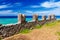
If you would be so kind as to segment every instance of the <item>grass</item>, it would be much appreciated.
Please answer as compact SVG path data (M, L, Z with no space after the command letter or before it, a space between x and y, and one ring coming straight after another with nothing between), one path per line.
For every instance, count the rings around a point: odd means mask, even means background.
M38 24L34 27L37 29L41 28L42 26Z
M26 28L20 31L22 32L19 33L26 34L28 33L31 32L31 29L26 29ZM34 27L37 29L41 28L41 25L38 24Z
M50 23L46 23L45 26L53 26L57 23L55 22L48 22Z
M56 32L58 33L56 34L60 36L60 32Z
M60 19L59 21L50 22L49 22L45 24L44 25L44 26L49 27L53 27L54 26L59 22L60 22ZM19 32L25 34L30 32L32 30L30 29L26 29L26 28L20 31L22 32ZM37 24L34 28L37 29L39 29L43 26L41 25Z
M20 34L21 33L26 34L30 32L31 30L24 28L26 29L21 30Z
M0 38L0 40L2 40L2 38Z
M56 33L58 36L59 37L58 40L60 40L60 32L56 32Z
M60 22L60 20L57 20L57 22Z

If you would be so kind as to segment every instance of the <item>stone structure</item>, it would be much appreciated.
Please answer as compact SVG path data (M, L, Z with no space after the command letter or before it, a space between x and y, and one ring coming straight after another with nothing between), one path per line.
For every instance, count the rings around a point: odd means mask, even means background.
M42 16L42 20L46 20L46 16L44 16L46 15Z
M48 20L51 20L51 15L49 15L48 18Z
M37 22L38 20L38 16L39 15L35 14L33 16L33 21Z
M17 24L14 25L7 25L7 26L0 25L0 37L5 38L13 35L18 33L20 33L21 30L23 30L24 28L28 28L28 29L34 28L38 23L39 25L44 25L46 22L50 22L55 19L55 15L52 16L53 18L52 20L51 17L48 18L51 19L50 21L46 20L46 16L42 16L42 18L43 20L38 21L38 15L35 14L35 15L33 15L33 20L36 20L34 22L27 22L25 21L25 15L20 14L18 15L18 22L21 22ZM38 21L38 22L37 22ZM25 23L26 22L26 23Z
M19 17L23 15L22 14L18 14L18 23L21 23L21 18Z
M25 15L23 14L18 14L18 23L24 23L26 19L25 20Z
M55 20L56 19L54 14L50 15L53 17L50 19L54 19Z
M3 25L1 24L0 24L1 27Z
M0 36L1 38L5 38L13 35L18 33L19 32L21 28L21 24L14 24L16 25L12 25L2 26L0 28Z

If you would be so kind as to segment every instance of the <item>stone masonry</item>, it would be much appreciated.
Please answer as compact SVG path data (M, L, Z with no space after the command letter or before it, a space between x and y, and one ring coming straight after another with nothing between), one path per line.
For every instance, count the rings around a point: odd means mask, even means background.
M44 23L49 22L53 20L56 19L54 14L53 17L52 15L53 19L49 16L48 18L50 21L46 20L46 16L42 16L42 20L39 21L38 19L38 15L34 14L33 16L33 20L36 20L31 22L26 22L26 18L25 15L21 14L19 14L18 17L18 21L19 23L18 24L10 25L3 26L2 24L0 27L0 37L3 38L9 37L15 34L21 33L20 32L20 31L26 28L31 29L29 28L33 28L33 27L38 24L41 25L46 24ZM51 19L52 20L50 20L50 19ZM38 22L37 23L37 21L38 21Z
M46 15L42 16L42 20L46 20L46 16L44 16Z
M48 18L48 20L51 20L51 17L53 16L49 15Z
M25 15L23 14L18 14L18 23L24 23L26 19L25 20Z
M33 21L37 22L38 20L38 15L34 14L33 17Z

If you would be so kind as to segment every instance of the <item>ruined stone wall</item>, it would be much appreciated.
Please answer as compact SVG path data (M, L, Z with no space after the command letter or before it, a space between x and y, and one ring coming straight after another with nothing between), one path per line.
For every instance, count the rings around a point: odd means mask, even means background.
M0 25L0 37L5 38L11 36L15 34L17 34L22 30L25 28L28 28L29 29L33 27L38 24L41 25L45 24L47 22L51 22L49 21L55 20L55 16L53 14L53 18L51 19L52 16L50 15L48 18L48 20L46 20L46 16L42 16L42 19L44 20L40 20L39 22L38 17L35 13L35 15L33 15L33 20L36 20L31 22L26 22L25 19L25 15L19 14L18 17L18 21L19 23L14 25L10 25L4 26Z
M17 24L15 25L5 26L1 26L0 29L0 36L4 38L7 37L11 36L19 32L21 28L21 24Z

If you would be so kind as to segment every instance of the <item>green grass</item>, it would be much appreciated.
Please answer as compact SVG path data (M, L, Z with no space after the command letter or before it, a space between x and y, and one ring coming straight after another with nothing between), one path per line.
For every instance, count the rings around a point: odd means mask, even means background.
M41 28L42 26L38 24L34 27L37 29Z
M2 38L0 38L0 40L2 40Z
M22 30L21 29L20 33L25 34L29 33L30 31L31 33L31 29L26 29L26 28ZM35 27L36 29L41 28L41 25L37 24Z
M60 20L56 20L59 22L60 22Z
M26 34L30 32L32 30L28 29L24 28L26 29L21 30L20 34L21 33Z
M60 36L60 32L55 33Z
M60 20L52 22L49 22L45 24L43 25L47 27L51 27L55 26L59 21L60 23ZM32 30L30 29L26 29L26 28L22 30L19 32L25 34L30 32ZM38 24L33 28L38 29L42 27L43 26Z
M60 32L56 32L56 36L57 34L59 36L58 40L60 40Z
M53 26L57 24L57 21L53 21L55 22L49 22L44 25L46 26Z

